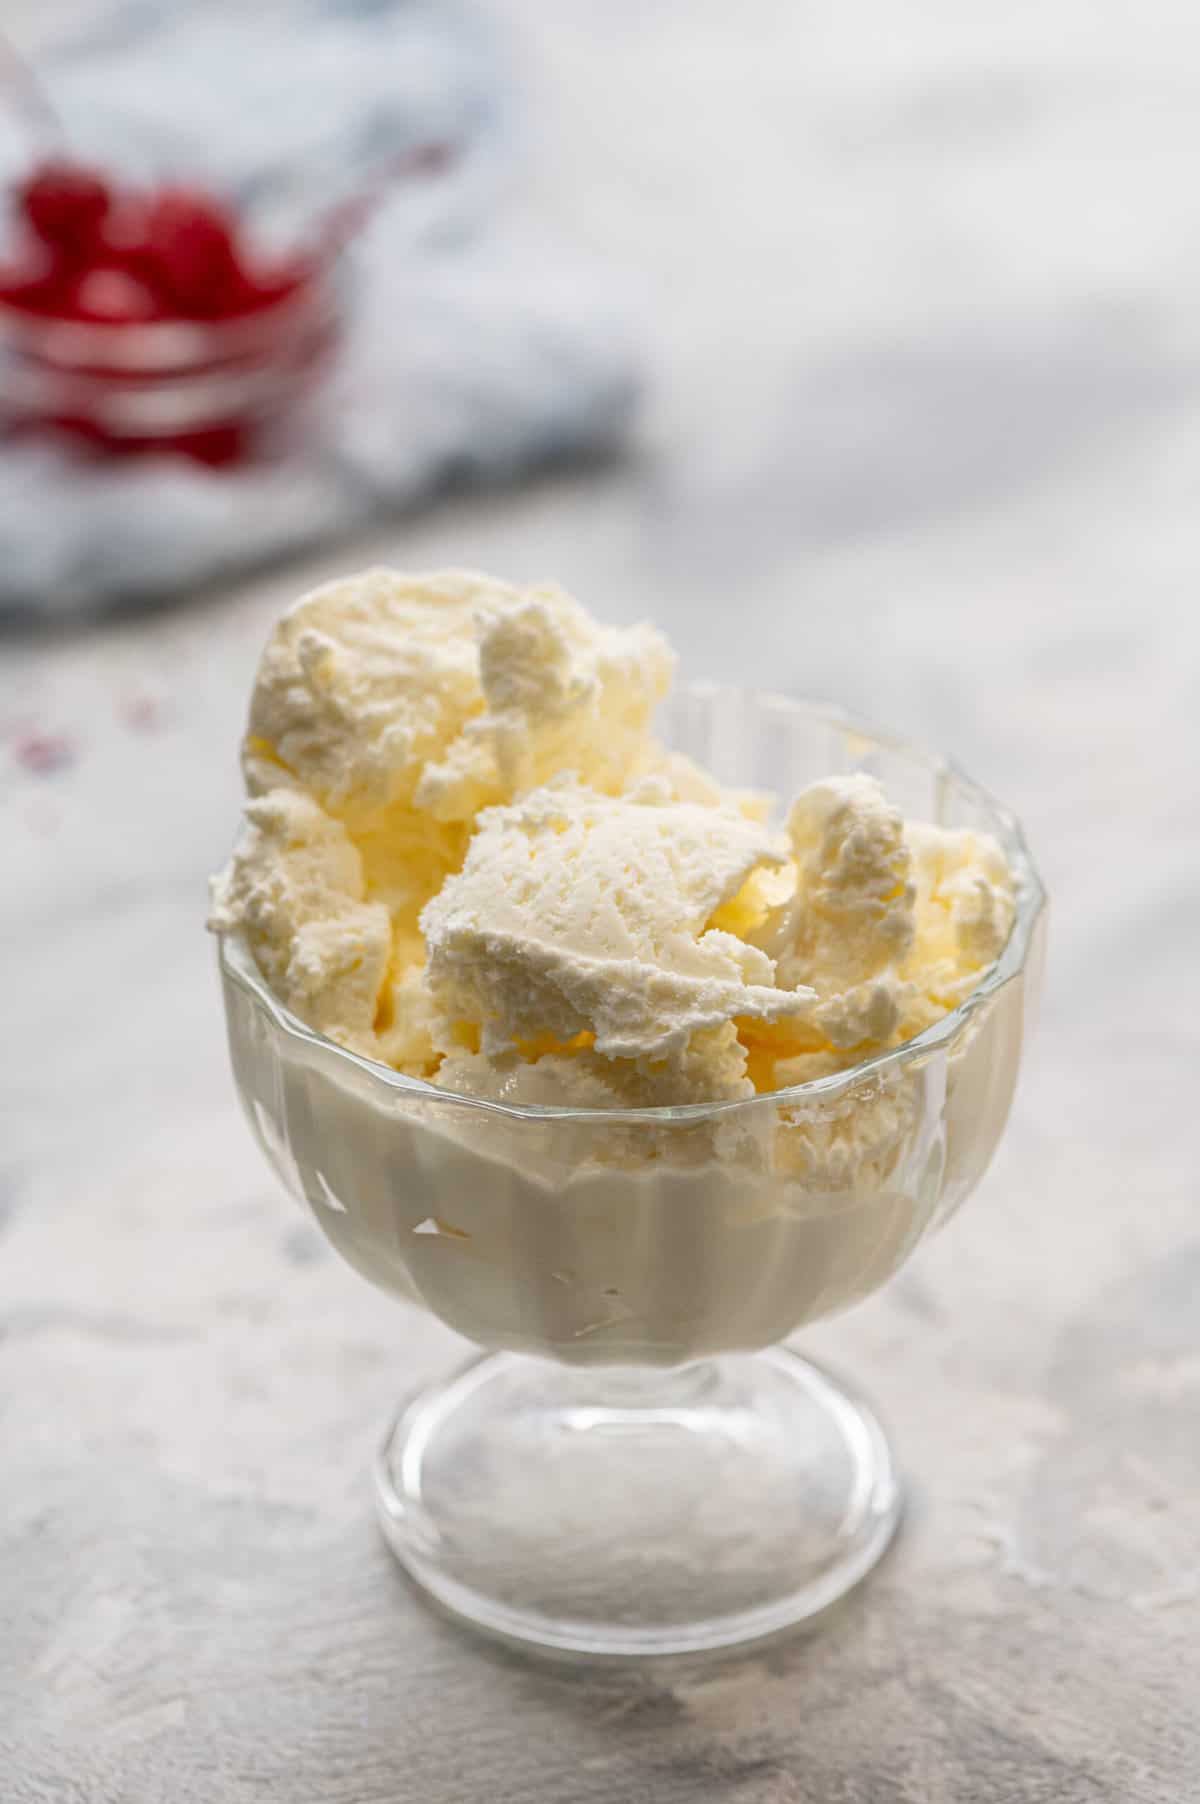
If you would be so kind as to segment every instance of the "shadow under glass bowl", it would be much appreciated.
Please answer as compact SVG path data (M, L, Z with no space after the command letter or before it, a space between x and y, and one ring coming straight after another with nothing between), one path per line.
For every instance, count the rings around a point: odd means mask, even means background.
M878 777L905 816L993 834L1017 881L1017 915L1006 949L969 999L914 1040L840 1074L741 1101L667 1109L591 1110L505 1105L449 1094L347 1052L307 1028L274 1000L241 940L223 939L220 960L234 1077L250 1123L268 1159L345 1258L376 1285L427 1308L489 1353L407 1403L387 1430L374 1472L379 1515L388 1541L410 1575L445 1609L500 1638L562 1657L663 1655L726 1648L773 1635L813 1617L852 1587L882 1556L900 1517L900 1488L887 1440L871 1410L848 1388L779 1342L878 1289L962 1202L987 1167L1008 1116L1044 934L1044 892L1015 817L949 764L832 711L777 697L695 684L665 706L664 738L724 781L788 795L827 774L863 769Z

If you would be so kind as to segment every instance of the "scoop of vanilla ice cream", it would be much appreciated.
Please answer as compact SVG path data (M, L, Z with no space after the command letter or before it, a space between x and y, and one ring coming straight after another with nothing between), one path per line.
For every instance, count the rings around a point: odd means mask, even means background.
M597 790L619 790L642 758L652 709L669 687L673 659L663 637L648 626L601 627L564 591L549 585L523 589L467 570L417 575L374 569L324 585L301 600L280 620L264 649L255 685L244 752L246 784L252 795L286 784L300 785L347 825L361 851L369 894L387 905L398 930L414 940L418 912L464 854L471 821L482 806L509 799L561 769L565 762Z
M302 792L279 788L248 802L243 829L230 866L214 883L210 924L219 931L243 930L260 968L280 1001L314 1028L353 1050L377 1057L376 1015L392 952L391 924L386 907L366 900L362 860L345 827Z
M669 688L674 658L661 635L646 625L625 629L598 626L569 594L546 586L513 595L500 593L476 608L480 685L486 705L481 715L467 721L442 758L427 766L416 789L416 802L443 820L472 819L484 805L525 792L569 767L602 793L618 793L645 758L651 712Z
M775 959L782 984L810 983L819 1000L810 1017L816 1046L872 1049L886 1043L899 1021L898 967L912 943L915 891L910 877L911 857L900 813L888 803L879 784L868 775L857 773L815 782L794 800L787 819L794 874L790 893L768 909L764 920L747 936Z
M990 836L966 830L951 831L920 821L906 826L906 837L912 855L915 890L913 939L900 971L904 985L899 1030L901 1039L911 1038L962 1002L1003 949L1012 927L1015 910L1014 884L1002 850Z
M569 765L597 791L619 790L639 771L663 756L648 735L650 713L669 685L673 658L663 638L649 626L601 627L566 593L552 585L522 588L464 570L415 575L375 568L328 584L301 599L273 629L260 660L242 753L251 822L214 904L213 925L241 928L280 998L330 1038L422 1076L438 1063L432 1037L436 1024L424 980L419 911L462 862L477 811L507 800ZM264 913L264 897L281 886L290 893L297 855L292 831L300 814L308 824L304 974L287 975L282 947L288 933L283 912ZM363 995L351 1021L343 1008L346 950L337 943L350 918L342 892L371 907L373 956L355 970ZM320 934L314 873L322 869L328 933ZM288 794L308 807L289 807Z
M568 778L536 790L510 806L484 811L461 872L448 878L421 918L432 997L447 1019L479 1028L482 1053L560 1050L582 1035L603 1059L680 1061L693 1035L741 1016L771 1020L806 1009L813 996L807 989L781 990L767 954L709 923L714 911L741 886L751 869L782 857L774 836L735 810L675 801L652 778L626 797L604 797Z
M751 1074L759 1088L784 1087L828 1075L905 1040L958 1004L1000 952L1012 923L1014 900L1012 877L999 847L985 835L904 821L876 780L862 772L820 780L798 795L787 818L792 858L782 878L755 872L730 908L744 919L746 938L774 958L780 983L806 982L816 991L816 1005L798 1021L744 1025Z

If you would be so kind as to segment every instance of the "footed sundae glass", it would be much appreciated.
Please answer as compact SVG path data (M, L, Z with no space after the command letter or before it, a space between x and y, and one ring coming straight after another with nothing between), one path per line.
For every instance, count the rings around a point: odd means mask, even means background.
M777 1634L818 1614L862 1579L884 1553L900 1518L901 1491L891 1449L873 1410L848 1386L782 1343L806 1324L848 1307L890 1279L927 1233L946 1222L984 1173L1008 1116L1043 933L1045 894L1015 818L949 764L828 710L775 697L693 685L666 705L665 738L725 781L789 795L823 775L862 769L878 777L906 817L987 831L1001 843L1017 884L1016 922L1000 958L961 1005L911 1041L842 1073L740 1101L669 1108L599 1110L507 1105L442 1091L347 1052L303 1025L274 999L241 939L223 938L220 959L234 1077L250 1123L269 1161L347 1260L377 1286L430 1310L487 1352L405 1403L387 1428L375 1465L375 1493L384 1535L411 1579L448 1612L503 1640L563 1656L656 1656L726 1648Z

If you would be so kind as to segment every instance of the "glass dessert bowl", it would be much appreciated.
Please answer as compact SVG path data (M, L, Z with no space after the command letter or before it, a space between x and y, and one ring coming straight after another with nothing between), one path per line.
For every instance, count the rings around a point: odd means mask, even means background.
M377 1286L426 1307L488 1353L404 1405L388 1429L374 1471L382 1530L408 1574L446 1610L501 1638L562 1655L663 1655L729 1647L776 1634L815 1616L856 1584L884 1553L899 1519L902 1495L888 1442L872 1411L843 1384L780 1343L804 1326L871 1294L958 1208L986 1168L1008 1117L1042 938L1045 894L1015 818L949 764L826 709L704 685L681 690L663 708L666 741L729 782L791 792L825 775L860 769L878 777L907 815L990 833L1005 853L1017 888L1014 926L1001 956L962 1004L906 1044L825 1078L737 1101L669 1108L591 1109L505 1104L443 1091L346 1051L304 1025L274 998L239 935L221 938L220 961L234 1074L251 1126L272 1165L347 1260Z
M226 319L111 322L63 319L13 305L0 296L0 430L25 436L50 432L112 455L169 451L212 466L236 462L283 433L331 365L341 329L339 290L331 272L321 271L249 312Z

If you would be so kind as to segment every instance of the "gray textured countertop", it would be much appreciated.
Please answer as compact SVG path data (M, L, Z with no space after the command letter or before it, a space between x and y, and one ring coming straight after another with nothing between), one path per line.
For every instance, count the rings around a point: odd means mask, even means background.
M1191 9L1159 7L1151 30L1115 9L934 7L900 24L891 8L730 8L688 0L607 6L506 7L537 114L530 205L642 274L660 373L637 456L620 469L438 511L284 575L157 617L3 645L0 937L4 948L0 1229L4 1507L0 1523L0 1790L7 1804L461 1804L699 1804L1139 1804L1200 1796L1200 1225L1191 1108L1198 1071L1200 390L1195 183L1200 95ZM273 611L314 576L366 558L477 563L521 578L553 573L609 618L654 614L683 650L684 668L835 699L953 752L1022 813L1054 895L1048 986L1009 1134L974 1201L888 1291L806 1341L867 1388L891 1424L911 1480L911 1512L894 1556L819 1635L740 1662L638 1675L547 1670L490 1650L428 1614L404 1586L375 1532L364 1471L378 1425L399 1392L459 1357L462 1343L344 1270L268 1175L240 1120L227 1073L210 948L201 930L205 875L225 854L237 803L234 749L253 659ZM15 755L14 721L67 738L58 769L32 770Z

